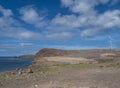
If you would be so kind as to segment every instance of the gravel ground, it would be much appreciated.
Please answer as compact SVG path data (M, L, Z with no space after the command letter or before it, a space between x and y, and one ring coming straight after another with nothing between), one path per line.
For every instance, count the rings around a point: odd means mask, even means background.
M27 77L29 78L22 78L14 79L14 80L12 79L8 81L6 81L0 84L0 88L119 88L120 84L119 85L120 81L120 70L118 69L88 69L90 70L86 69L88 70L83 69L85 70L77 69L64 69L66 70L61 70L57 71L57 72L38 75L39 74L28 74Z

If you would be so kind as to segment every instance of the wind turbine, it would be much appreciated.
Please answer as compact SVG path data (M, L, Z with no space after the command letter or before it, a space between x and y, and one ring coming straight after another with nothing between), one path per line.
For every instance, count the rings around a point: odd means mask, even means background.
M112 42L113 44L112 40L113 40L111 36L108 36L110 48L110 51L112 51L113 46Z

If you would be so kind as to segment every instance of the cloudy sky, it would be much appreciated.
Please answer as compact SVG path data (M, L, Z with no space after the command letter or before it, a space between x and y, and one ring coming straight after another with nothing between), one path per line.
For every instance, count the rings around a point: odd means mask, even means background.
M120 48L120 1L118 0L0 0L0 56L10 56L14 55L31 54L35 54L39 49L47 47L51 48L70 49L83 49L102 48L108 48L110 47L109 40L111 40L113 45L111 46L114 48Z

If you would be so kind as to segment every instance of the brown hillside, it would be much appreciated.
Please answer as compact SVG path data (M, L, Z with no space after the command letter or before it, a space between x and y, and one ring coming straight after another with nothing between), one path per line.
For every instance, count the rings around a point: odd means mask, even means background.
M43 48L45 49L41 49L36 55L36 57L45 57L58 56L63 56L67 54L67 51L65 50L55 49L47 48Z
M120 51L118 50L112 50L102 49L98 49L82 50L62 50L58 49L44 48L45 49L41 49L35 56L35 65L49 66L53 65L64 64L70 64L85 63L96 63L96 59L103 58L107 58L108 55L110 59L111 58L114 57L110 55L112 54L112 55L114 54L115 59L119 58L118 56L120 55Z
M101 49L97 49L83 50L63 50L57 49L47 48L43 48L45 49L41 49L37 54L36 52L35 58L46 57L60 56L75 57L83 57L88 58L88 59L101 57L101 54L110 53L115 53L116 55L120 55L120 50L115 50Z

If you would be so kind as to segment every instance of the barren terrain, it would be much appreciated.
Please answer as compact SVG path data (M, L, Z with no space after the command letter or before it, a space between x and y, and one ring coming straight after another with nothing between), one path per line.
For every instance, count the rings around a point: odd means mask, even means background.
M38 73L40 72L29 74L25 74L25 73L21 75L17 76L19 74L15 74L10 77L8 77L12 79L10 79L5 82L1 82L0 88L119 88L120 84L119 85L120 79L120 69L107 68L97 69L99 68L93 69L84 69L68 68L70 69L59 70L54 72L46 73Z
M4 72L0 73L0 88L120 88L120 74L120 51L118 50L113 50L109 52L109 50L94 50L72 51L65 51L60 50L58 51L54 49L44 49L36 54L35 63L31 66L27 68L23 69L15 70L17 71Z

